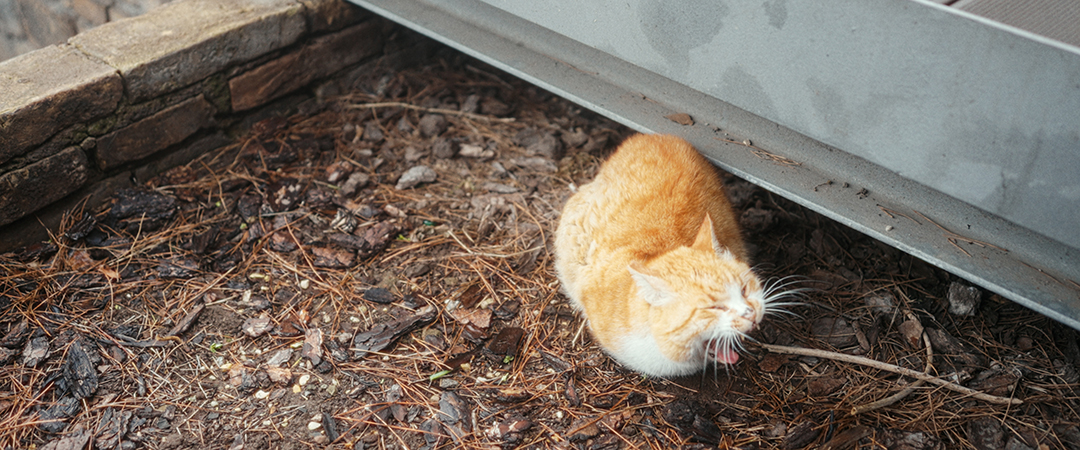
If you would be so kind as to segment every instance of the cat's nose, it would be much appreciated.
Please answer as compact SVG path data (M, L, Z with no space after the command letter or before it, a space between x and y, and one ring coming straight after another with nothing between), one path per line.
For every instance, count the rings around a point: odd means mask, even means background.
M756 315L754 310L750 307L745 307L741 315L743 318L750 319L750 320L754 319Z

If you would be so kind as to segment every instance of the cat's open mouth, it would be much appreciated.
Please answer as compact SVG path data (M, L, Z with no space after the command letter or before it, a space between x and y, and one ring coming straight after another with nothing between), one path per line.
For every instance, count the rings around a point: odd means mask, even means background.
M739 357L738 353L732 348L723 344L723 342L716 340L706 341L706 347L708 356L715 361L724 364L733 365L738 361Z

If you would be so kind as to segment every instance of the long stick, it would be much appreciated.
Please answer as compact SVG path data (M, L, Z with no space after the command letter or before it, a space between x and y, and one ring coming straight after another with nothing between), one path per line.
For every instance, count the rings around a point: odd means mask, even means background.
M782 346L760 343L761 347L770 352L777 353L817 357L867 366L896 373L928 382L990 403L1015 405L1022 404L1024 400L989 395L939 378L925 373L862 357L827 351L803 348Z

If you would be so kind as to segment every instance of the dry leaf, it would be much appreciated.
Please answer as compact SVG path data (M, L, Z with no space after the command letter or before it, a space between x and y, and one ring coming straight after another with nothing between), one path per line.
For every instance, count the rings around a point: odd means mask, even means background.
M681 125L688 126L693 125L694 121L691 116L685 113L677 113L664 116L668 119Z

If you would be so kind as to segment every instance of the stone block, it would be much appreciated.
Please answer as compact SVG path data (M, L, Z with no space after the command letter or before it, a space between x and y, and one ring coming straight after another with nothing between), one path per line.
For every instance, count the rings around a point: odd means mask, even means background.
M82 150L77 147L72 147L55 155L38 162L0 176L0 226L8 224L50 204L79 189L86 181L88 177L87 159Z
M182 141L204 127L211 126L216 109L201 95L164 109L153 115L97 139L96 159L100 168L109 169L124 163L141 159Z
M109 178L95 182L66 197L15 222L5 226L0 226L0 253L14 251L31 244L48 240L50 230L54 233L58 232L64 215L78 210L93 211L97 206L106 203L114 192L120 189L133 187L130 172L123 172Z
M122 80L113 68L89 58L71 46L63 45L43 48L0 63L0 164L43 142L58 131L79 122L103 116L115 110L123 92Z
M138 17L109 23L71 38L69 42L89 55L100 59L120 71L124 78L131 101L136 102L192 84L232 65L248 61L296 42L305 33L306 23L302 5L292 0L184 0L166 4Z
M233 111L241 111L265 104L272 100L296 90L315 80L329 75L381 52L384 33L382 21L368 21L332 34L313 39L298 50L266 63L231 79L229 83Z
M186 164L204 154L216 149L222 148L234 142L234 140L227 137L224 132L219 132L200 138L182 148L171 151L161 157L153 159L143 166L133 170L133 178L140 182L144 182L163 172L175 167Z

